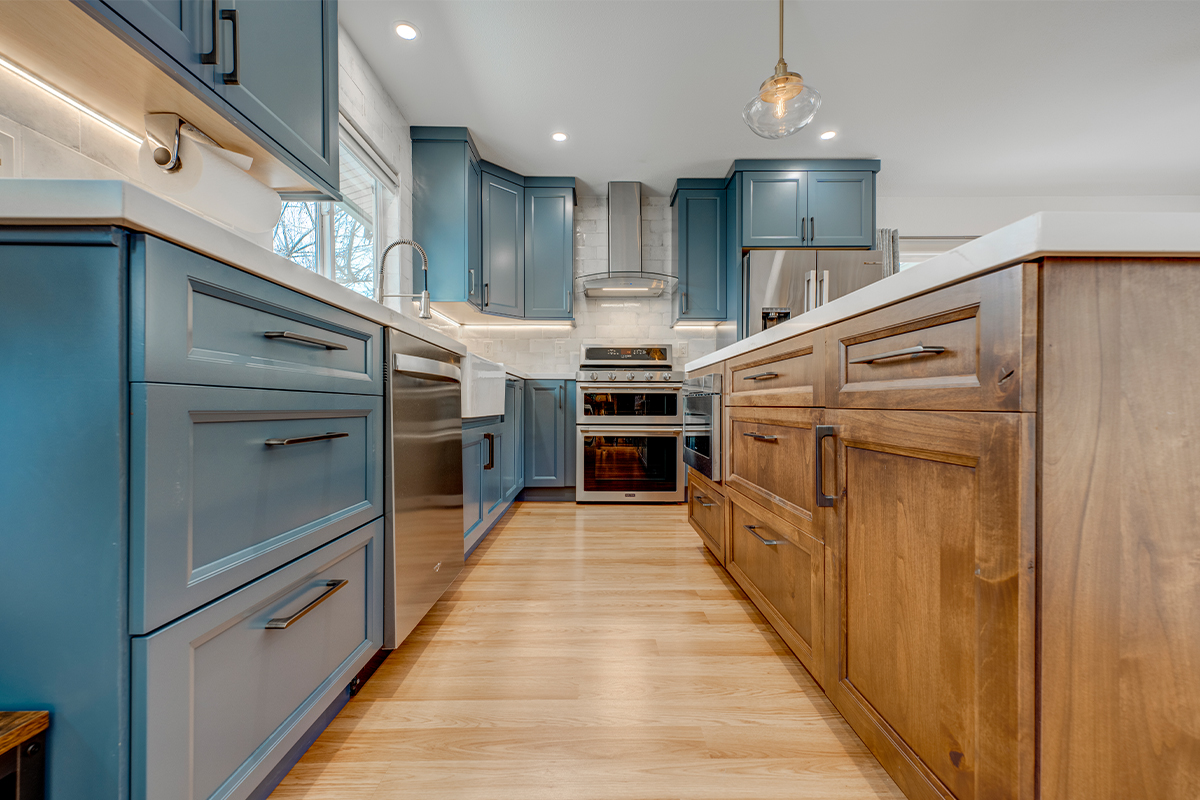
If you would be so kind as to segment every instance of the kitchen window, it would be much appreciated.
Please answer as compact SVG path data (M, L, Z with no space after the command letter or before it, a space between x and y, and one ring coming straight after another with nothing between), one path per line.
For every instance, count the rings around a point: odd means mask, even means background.
M368 297L375 297L375 269L378 259L381 219L386 194L395 192L368 165L368 158L358 156L362 149L344 140L340 146L340 187L344 200L340 202L285 201L273 237L274 251L300 265Z

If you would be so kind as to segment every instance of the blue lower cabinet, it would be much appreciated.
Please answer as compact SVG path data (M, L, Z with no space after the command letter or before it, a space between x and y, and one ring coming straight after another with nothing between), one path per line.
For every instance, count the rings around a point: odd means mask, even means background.
M463 459L464 503L464 537L469 537L484 519L483 498L483 467L486 461L487 444L481 436L470 436L464 431Z
M524 381L517 379L510 379L506 382L503 430L504 441L508 444L502 448L502 493L505 500L513 500L524 486L524 460L523 453Z
M132 797L136 800L163 798L239 800L248 796L382 645L382 581L384 528L382 518L343 537L148 636L134 638L132 649Z
M135 383L131 385L131 480L130 633L146 633L383 514L382 397Z
M533 488L566 487L575 486L576 381L556 380L526 380L525 394L524 441L525 485Z

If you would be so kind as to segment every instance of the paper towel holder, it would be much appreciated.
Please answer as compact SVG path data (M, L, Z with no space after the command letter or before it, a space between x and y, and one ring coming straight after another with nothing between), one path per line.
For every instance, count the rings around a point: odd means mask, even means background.
M179 145L181 135L185 135L195 140L219 148L217 143L193 125L174 113L152 113L144 115L146 138L152 150L152 157L156 165L165 172L174 172L180 169Z

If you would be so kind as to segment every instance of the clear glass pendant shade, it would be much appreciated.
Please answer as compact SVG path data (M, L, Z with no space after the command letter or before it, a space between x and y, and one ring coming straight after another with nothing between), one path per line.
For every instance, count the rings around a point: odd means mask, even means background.
M791 135L809 123L814 117L821 104L821 95L810 86L805 85L801 77L793 72L776 75L764 81L759 91L744 108L742 115L745 122L756 135L769 139L779 139Z

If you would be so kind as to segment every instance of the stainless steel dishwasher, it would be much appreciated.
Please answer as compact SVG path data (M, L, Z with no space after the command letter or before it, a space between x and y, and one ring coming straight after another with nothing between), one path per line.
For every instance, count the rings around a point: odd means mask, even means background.
M388 403L385 464L386 520L384 647L392 650L404 640L461 571L464 563L463 520L461 377L458 356L390 327L387 331L386 399Z

